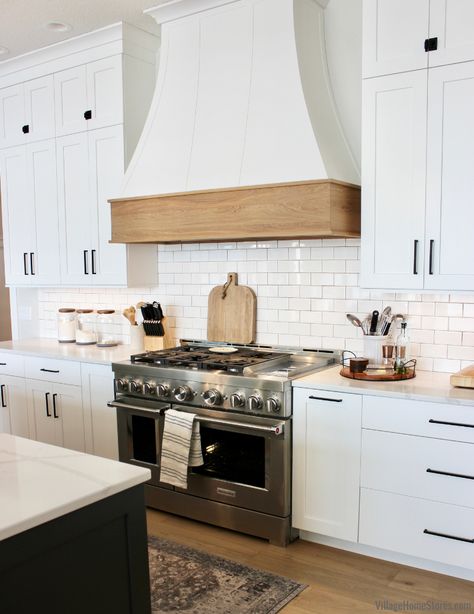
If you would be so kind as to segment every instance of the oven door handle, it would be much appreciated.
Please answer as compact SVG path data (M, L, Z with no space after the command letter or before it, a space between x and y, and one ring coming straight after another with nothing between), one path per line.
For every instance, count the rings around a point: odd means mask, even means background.
M205 417L197 415L195 419L202 424L210 423L234 427L244 428L248 430L263 432L268 432L278 436L284 434L284 424L283 422L270 426L258 425L230 420L226 420L209 417Z
M111 402L113 401L107 403L107 406L113 408L119 408L137 410L141 412L148 413L155 415L160 414L163 410L162 408L158 409L151 409L145 408L141 406L135 405L119 402Z

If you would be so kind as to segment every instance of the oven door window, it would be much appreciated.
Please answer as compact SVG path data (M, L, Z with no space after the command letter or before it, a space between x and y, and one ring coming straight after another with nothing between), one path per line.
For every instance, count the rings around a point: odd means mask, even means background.
M211 428L202 424L200 430L204 465L192 469L193 473L213 478L256 487L265 488L265 474L266 440L264 436L258 436Z
M131 460L135 460L140 462L157 465L157 423L156 419L139 415L130 415L131 427Z

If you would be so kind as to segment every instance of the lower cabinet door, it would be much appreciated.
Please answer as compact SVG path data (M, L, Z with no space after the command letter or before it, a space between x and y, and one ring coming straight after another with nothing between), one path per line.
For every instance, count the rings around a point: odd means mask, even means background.
M474 569L474 509L362 488L361 494L359 542L363 544L465 568Z
M37 440L46 443L85 452L85 439L81 388L77 386L58 384L47 382L27 380L28 405L30 414L30 421L32 425L32 437Z
M356 542L358 538L360 462L361 448L361 423L362 399L361 395L345 394L320 390L294 389L293 463L293 527L337 538Z
M0 431L27 438L30 436L29 430L25 380L18 377L2 376L0 379L1 397L0 420Z

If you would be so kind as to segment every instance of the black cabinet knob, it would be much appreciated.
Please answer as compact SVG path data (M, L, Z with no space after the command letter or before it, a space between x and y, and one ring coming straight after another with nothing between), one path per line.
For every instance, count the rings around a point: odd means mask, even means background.
M22 125L22 130L23 134L28 134L29 132L29 125L24 125L23 127Z
M84 119L86 120L90 120L92 117L92 111L90 110L88 110L84 112Z

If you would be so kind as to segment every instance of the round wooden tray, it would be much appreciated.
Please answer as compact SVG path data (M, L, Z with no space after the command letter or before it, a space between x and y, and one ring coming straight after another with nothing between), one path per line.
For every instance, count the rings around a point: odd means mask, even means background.
M370 381L395 381L411 379L415 377L415 369L412 367L407 367L407 372L404 374L399 374L381 369L379 370L376 369L362 372L363 373L354 373L350 371L349 367L343 367L340 372L341 375L350 379Z

